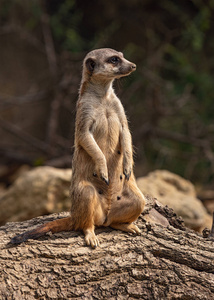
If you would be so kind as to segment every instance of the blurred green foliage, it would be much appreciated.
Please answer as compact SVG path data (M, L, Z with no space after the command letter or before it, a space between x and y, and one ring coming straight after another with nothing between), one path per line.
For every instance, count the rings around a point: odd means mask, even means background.
M214 106L213 102L214 94L213 74L214 70L214 17L214 1L195 0L191 1L177 0L173 1L169 0L157 1L153 0L83 1L72 0L17 1L2 1L1 18L1 26L20 16L15 11L20 11L25 29L42 40L40 18L43 13L49 15L55 48L59 56L64 52L84 54L93 48L110 47L123 51L127 58L137 63L138 69L133 76L122 81L123 88L116 84L117 92L122 99L131 121L134 143L137 148L137 164L146 172L153 169L160 168L168 169L192 180L207 183L212 183L214 171Z

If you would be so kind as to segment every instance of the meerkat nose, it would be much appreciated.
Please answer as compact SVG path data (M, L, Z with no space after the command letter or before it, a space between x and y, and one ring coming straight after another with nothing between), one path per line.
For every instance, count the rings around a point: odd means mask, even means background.
M131 68L134 69L136 69L136 65L134 63Z

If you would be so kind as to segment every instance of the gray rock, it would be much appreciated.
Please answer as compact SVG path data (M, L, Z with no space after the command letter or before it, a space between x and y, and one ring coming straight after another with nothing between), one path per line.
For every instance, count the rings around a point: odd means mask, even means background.
M38 167L21 175L15 182L0 198L0 223L1 225L8 221L20 221L32 218L37 216L56 212L60 212L65 210L69 211L70 207L69 189L72 171L69 169L58 169L51 167Z
M195 230L201 231L206 226L210 228L211 227L212 219L201 202L196 196L196 192L193 184L189 181L177 175L165 170L157 170L146 175L148 176L138 178L137 183L142 192L158 199L162 204L167 205L173 209L177 215L181 216L184 220L186 226Z

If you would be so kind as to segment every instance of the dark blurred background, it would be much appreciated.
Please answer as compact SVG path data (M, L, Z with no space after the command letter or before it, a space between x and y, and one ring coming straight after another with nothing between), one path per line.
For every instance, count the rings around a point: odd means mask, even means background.
M214 174L214 84L213 80L214 70L214 1L158 0L119 0L115 1L97 0L84 1L70 0L46 0L41 1L31 0L0 0L0 180L5 185L9 185L11 176L22 164L31 166L48 165L59 167L70 167L73 149L75 110L81 76L82 61L87 52L95 48L110 47L123 52L126 58L137 64L137 71L130 76L115 82L115 88L127 112L136 152L135 175L140 176L156 169L167 169L192 181L196 184L212 187Z

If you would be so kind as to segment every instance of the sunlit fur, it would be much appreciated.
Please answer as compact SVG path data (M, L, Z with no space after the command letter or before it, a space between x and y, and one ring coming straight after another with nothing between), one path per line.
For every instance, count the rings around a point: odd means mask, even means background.
M143 196L136 184L135 178L132 170L133 166L133 159L132 140L123 106L113 90L112 84L114 79L128 75L137 68L135 65L124 58L122 53L111 49L105 48L92 51L85 58L83 64L83 71L82 78L77 105L75 135L75 148L72 167L71 194L71 217L48 223L31 232L28 238L25 232L24 240L33 236L36 230L37 238L40 230L42 236L46 231L58 232L64 230L74 230L81 229L85 234L85 239L87 244L95 248L99 243L97 238L94 232L95 226L110 226L117 229L135 233L139 233L138 227L131 223L136 220L144 208L145 201ZM115 56L119 58L119 63L110 63L108 59ZM19 235L19 241L15 240L12 242L20 242L21 238ZM60 222L58 228L56 222Z

